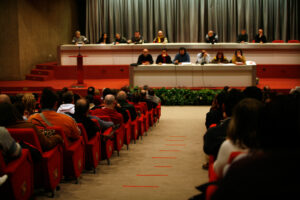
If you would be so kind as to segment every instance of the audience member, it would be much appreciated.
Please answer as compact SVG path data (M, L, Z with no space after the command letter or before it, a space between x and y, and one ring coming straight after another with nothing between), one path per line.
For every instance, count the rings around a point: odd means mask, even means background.
M196 64L206 64L210 63L210 55L204 50L203 49L201 53L197 54L197 57Z
M204 136L204 148L203 146L204 152L208 155L213 155L215 159L216 157L217 159L218 152L221 145L225 140L227 135L226 136L226 131L228 127L231 118L232 112L235 106L236 105L242 100L243 96L242 92L236 89L231 89L228 93L223 105L222 104L223 117L224 119L218 126L214 127L208 129Z
M228 161L232 152L241 152L245 154L249 151L249 148L258 147L257 141L262 127L261 121L263 111L263 103L255 99L250 98L246 98L239 102L235 108L227 130L227 138L222 144L220 148L215 162L214 163L214 170L216 174L219 178L223 177L231 163Z
M0 113L7 113L4 115L0 115L0 126L3 126L7 128L32 128L35 132L37 135L41 145L43 151L47 151L51 149L57 145L58 144L62 143L62 139L60 135L55 135L47 137L39 131L35 125L29 120L27 122L19 118L18 115L17 111L13 105L8 103L0 103Z
M161 101L161 99L157 96L155 95L155 91L153 89L149 89L148 92L148 94L146 98L150 101L154 103L156 105L155 108Z
M9 96L5 94L0 94L0 103L12 103Z
M299 95L281 95L274 98L270 102L266 104L265 110L265 114L262 121L263 125L263 129L258 140L259 148L254 150L245 157L232 163L226 174L219 184L218 188L212 197L213 200L224 199L247 199L292 199L299 195L299 179L300 175L299 171L300 165L299 161L300 153L299 143L300 137L299 115L300 107L300 103Z
M237 64L246 64L246 59L243 55L243 53L241 49L237 49L236 51L235 49L235 52L232 58L232 63Z
M70 142L71 142L80 138L80 131L76 123L76 121L69 116L64 114L58 113L54 110L56 110L57 96L52 90L46 88L46 89L43 90L41 98L41 105L42 111L43 112L34 114L29 117L28 121L33 121L33 119L36 119L40 121L45 125L43 126L58 126L62 128L64 132L64 133Z
M72 40L72 44L76 44L74 45L81 44L88 44L89 42L87 38L85 36L81 35L80 31L77 30L75 33L75 35Z
M259 29L258 32L258 33L255 37L255 43L266 43L267 41L266 37L263 32L263 29Z
M162 30L159 30L157 34L157 36L158 37L154 38L153 43L168 43L168 41L167 37L165 37Z
M224 56L223 52L219 52L221 51L217 52L216 57L214 57L214 59L210 62L218 64L223 63L228 63L229 62L227 58Z
M213 124L219 125L221 121L222 119L223 121L223 112L222 107L227 97L228 92L224 90L220 92L220 93L216 95L214 99L211 107L209 112L206 115L206 120L205 124L207 129Z
M245 29L242 29L241 32L242 33L238 35L237 42L239 43L243 43L248 42L248 35Z
M88 87L87 94L87 95L91 95L94 96L95 94L95 88L91 86L92 87Z
M110 94L108 94L105 96L104 103L104 107L101 109L97 109L93 110L93 115L100 116L109 116L114 124L117 125L122 125L123 123L123 115L116 111L115 106L116 108L116 101L114 95Z
M177 53L173 61L174 64L181 64L185 62L190 62L190 58L189 54L188 54L186 49L183 47L182 46L179 50L179 51L178 55Z
M0 148L2 152L3 157L4 155L5 160L8 160L19 157L21 154L21 149L22 149L20 145L13 139L5 127L0 127Z
M64 93L62 97L63 103L64 104L61 104L57 111L57 113L67 114L71 116L72 118L75 112L74 97L74 96L72 91L68 91Z
M168 64L172 63L171 57L168 55L167 50L165 47L163 50L162 48L162 51L160 55L159 54L156 60L156 64L161 64L159 65L164 64Z
M28 118L28 117L34 113L35 113L36 104L36 100L33 94L31 93L26 93L22 98L22 102L24 106L24 110L23 117L26 121Z
M128 40L127 43L139 44L143 44L144 42L143 37L141 36L139 31L135 31L134 35L131 40Z
M148 95L146 90L141 90L140 97L141 97L140 101L142 102L146 102L148 111L154 109L152 108L156 108L157 104L153 102L149 99L147 97Z
M244 93L245 98L253 98L258 100L259 101L263 101L263 94L260 88L259 88L255 86L248 86L250 87L246 87L243 91L243 95Z
M107 34L108 33L102 33L102 34L98 42L100 44L110 44L111 43L109 38Z
M117 95L117 100L118 104L122 107L121 108L128 110L130 112L131 120L133 121L135 120L137 116L135 108L133 105L128 103L127 100L127 94L123 91L119 91Z
M137 64L140 65L146 65L153 64L153 59L151 53L150 55L148 49L143 49L143 52L142 53L138 58Z
M206 38L206 42L208 43L212 43L213 44L218 42L218 36L215 32L214 34L214 31L211 30L207 33Z
M127 43L126 38L122 36L121 35L120 33L116 33L115 35L115 39L114 44L116 44Z
M90 139L96 135L96 133L100 131L100 130L97 126L92 120L89 116L89 101L83 98L77 101L75 107L75 112L74 117L77 123L82 123L86 131L88 138L89 139Z

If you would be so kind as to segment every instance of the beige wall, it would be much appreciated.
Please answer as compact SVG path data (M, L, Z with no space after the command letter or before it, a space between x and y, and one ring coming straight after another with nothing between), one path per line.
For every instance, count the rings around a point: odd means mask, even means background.
M4 40L0 52L1 53L0 58L0 80L19 80L24 79L26 74L30 73L30 70L34 68L36 64L56 60L57 54L57 45L65 43L70 43L74 31L78 28L77 15L77 5L75 0L18 0L1 1L0 6L1 20L0 18L1 30L6 30L0 34L1 44L3 37L11 36L8 40ZM3 19L6 15L2 12L7 12L9 16L7 20Z

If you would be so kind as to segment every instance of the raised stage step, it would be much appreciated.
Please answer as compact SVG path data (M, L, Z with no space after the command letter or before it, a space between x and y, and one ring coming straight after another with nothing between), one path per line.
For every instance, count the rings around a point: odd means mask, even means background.
M43 75L29 74L30 75L26 75L26 80L42 81L44 81L49 80L49 76L47 75Z
M31 72L31 74L38 75L48 75L48 76L53 74L53 70L49 70L39 69L32 69Z

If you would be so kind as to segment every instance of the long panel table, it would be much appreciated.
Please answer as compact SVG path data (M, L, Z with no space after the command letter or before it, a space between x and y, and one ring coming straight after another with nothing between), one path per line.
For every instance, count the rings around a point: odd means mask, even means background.
M219 43L215 44L199 43L176 43L160 44L146 43L137 45L131 44L120 44L116 45L110 44L102 45L104 44L90 44L81 46L71 45L60 45L58 48L58 61L60 65L76 65L76 58L71 56L77 55L79 50L82 55L84 55L84 65L120 65L136 63L139 55L140 55L143 48L148 48L153 57L155 63L158 54L160 54L162 48L167 48L172 60L180 47L185 47L190 55L193 63L196 61L196 55L203 49L207 50L211 57L214 57L217 51L223 51L225 55L230 59L236 49L242 49L247 60L255 61L258 64L300 64L300 44L286 43L267 43L263 44L251 43L242 44L236 43Z
M130 86L132 87L137 86L141 87L145 85L152 87L222 87L226 86L235 87L240 87L255 86L256 82L256 64L253 62L248 62L248 65L220 64L212 64L198 65L194 64L180 65L175 65L171 64L165 65L148 65L130 66Z

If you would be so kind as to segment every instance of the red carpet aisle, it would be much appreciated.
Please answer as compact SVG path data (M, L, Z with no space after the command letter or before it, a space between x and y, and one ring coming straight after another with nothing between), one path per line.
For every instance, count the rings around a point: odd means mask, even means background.
M137 141L137 144L131 144L128 151L124 148L120 153L120 157L117 157L116 152L112 157L110 166L106 165L106 161L101 161L101 165L97 167L97 174L83 173L80 184L66 183L60 184L61 190L56 193L56 199L71 200L85 200L89 199L94 200L115 200L119 199L130 200L166 200L170 199L177 200L187 199L192 196L199 193L194 187L208 180L207 171L202 170L201 166L205 161L205 157L202 150L203 142L202 138L205 131L205 115L210 108L206 106L200 107L173 107L162 107L162 113L160 121L158 125L148 132L148 136L144 136L142 140ZM37 200L49 198L39 196Z

